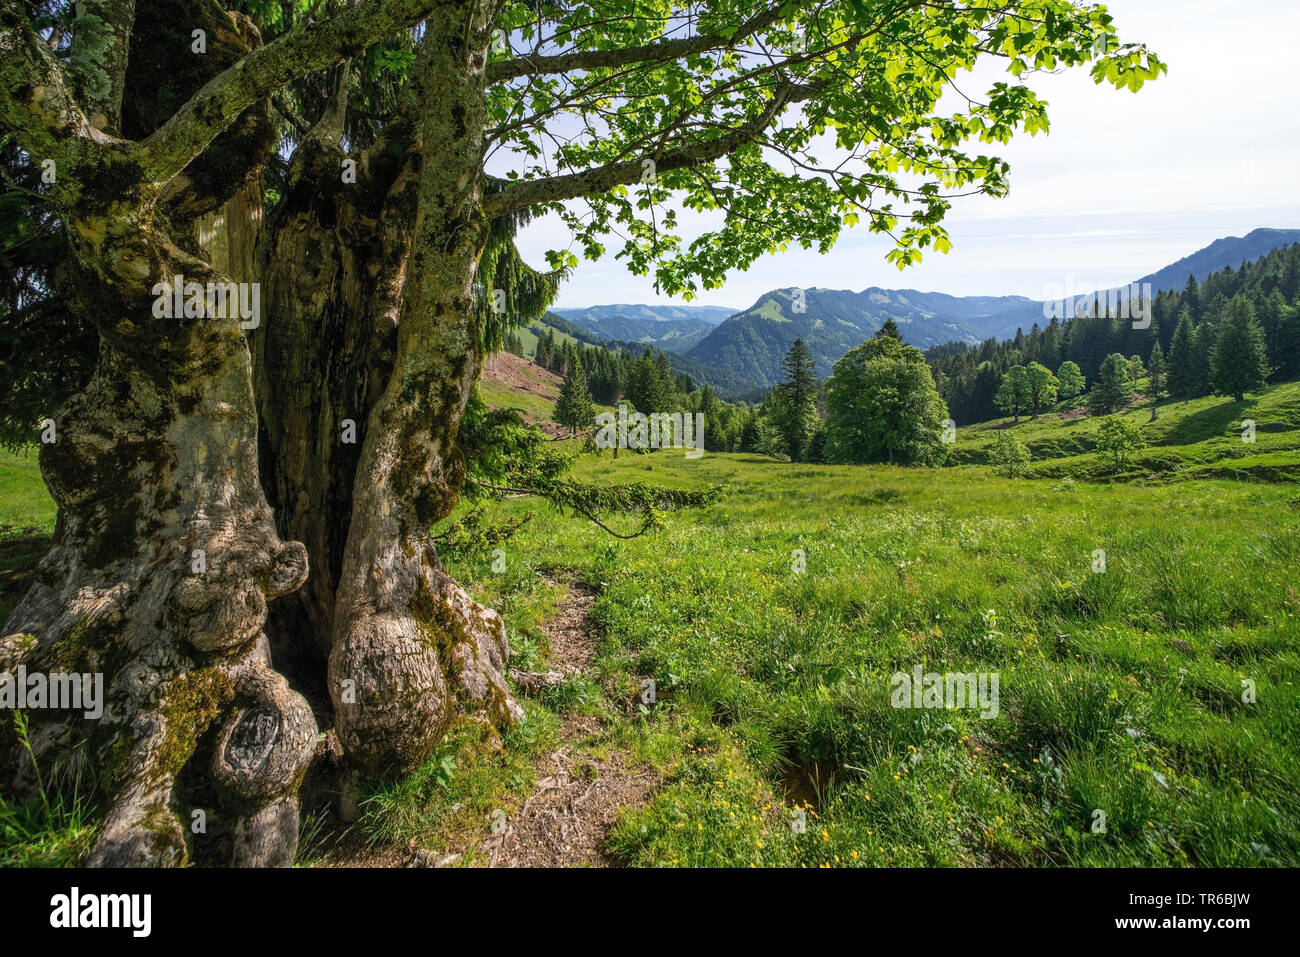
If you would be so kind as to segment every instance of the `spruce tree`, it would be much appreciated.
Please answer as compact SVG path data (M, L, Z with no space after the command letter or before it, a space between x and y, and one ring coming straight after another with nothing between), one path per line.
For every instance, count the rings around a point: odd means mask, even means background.
M670 411L671 385L662 381L661 371L650 349L648 347L639 359L629 359L627 366L624 396L634 409L648 415L654 413L664 413Z
M1205 321L1196 326L1194 333L1193 365L1194 379L1194 396L1204 396L1212 393L1211 372L1211 355L1217 336L1217 326Z
M1199 285L1194 275L1190 275L1183 291L1182 298L1183 306L1188 312L1191 320L1194 324L1203 318L1201 314L1201 300L1199 290Z
M1190 311L1185 308L1180 313L1176 329L1171 343L1168 364L1168 380L1167 387L1171 397L1186 399L1192 397L1196 391L1195 374L1195 344Z
M666 353L659 351L655 355L655 364L658 374L658 380L661 386L663 411L668 411L678 408L681 403L679 384Z
M1088 397L1088 408L1093 415L1106 415L1124 408L1134 393L1129 379L1127 362L1121 353L1112 353L1103 361L1098 376Z
M1270 353L1271 364L1276 367L1274 378L1284 381L1300 377L1300 303L1284 309L1278 327L1276 350Z
M1270 372L1263 333L1256 319L1253 306L1244 296L1238 295L1229 303L1211 351L1211 380L1215 394L1232 395L1237 402L1243 401L1246 392L1261 389Z
M1150 386L1149 390L1151 398L1151 420L1155 421L1158 416L1157 406L1162 392L1165 387L1166 365L1158 337L1152 347L1148 362Z
M553 411L553 417L556 422L569 427L571 435L581 428L585 428L593 423L595 415L593 401L589 391L584 367L572 345L566 345L565 350L567 372Z
M784 359L782 365L784 380L778 387L780 394L776 426L784 438L787 452L793 461L804 461L808 445L817 423L816 408L817 379L813 359L802 339L796 339Z

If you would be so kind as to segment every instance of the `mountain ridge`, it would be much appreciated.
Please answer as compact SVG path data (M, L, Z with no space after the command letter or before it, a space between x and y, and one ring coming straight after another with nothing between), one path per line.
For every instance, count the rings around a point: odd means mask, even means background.
M767 387L781 380L781 361L796 338L802 338L812 354L819 377L828 377L836 360L876 332L888 318L896 321L905 341L923 350L951 342L974 344L990 339L1011 339L1018 329L1028 332L1035 322L1046 325L1044 302L1023 296L956 296L945 293L871 286L858 292L817 287L786 287L765 292L747 309L737 311L715 306L614 304L552 310L568 328L629 348L649 346L682 358L699 374L700 366ZM1135 282L1151 284L1154 292L1180 290L1192 275L1201 283L1210 274L1255 260L1280 247L1300 242L1300 230L1260 227L1240 237L1226 236Z
M1028 332L1035 322L1046 325L1044 302L1021 296L952 296L948 294L870 287L862 291L788 288L766 292L749 308L725 320L686 353L687 357L769 385L780 381L780 362L796 338L802 338L812 354L818 375L824 377L844 353L875 333L886 319L895 319L906 342L922 349L951 342L978 343L990 338L1010 339L1018 329ZM1201 281L1210 274L1256 260L1271 251L1300 241L1300 230L1258 228L1243 237L1225 237L1136 282L1152 284L1153 292L1181 289L1191 274ZM801 291L803 312L793 309Z

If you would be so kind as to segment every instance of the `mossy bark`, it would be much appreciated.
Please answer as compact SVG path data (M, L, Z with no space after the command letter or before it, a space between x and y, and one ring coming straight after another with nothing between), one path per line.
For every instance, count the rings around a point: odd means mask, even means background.
M416 180L417 223L403 285L392 370L369 415L351 502L351 519L339 577L329 664L329 685L341 743L355 766L369 772L411 768L429 756L459 707L470 707L500 727L523 717L503 679L508 648L501 618L473 602L443 571L428 535L431 525L454 508L465 467L456 436L481 359L475 352L474 287L478 260L488 237L481 211L483 132L487 125L482 78L485 55L466 33L486 34L483 22L466 22L463 12L450 5L429 20L430 41L422 44L415 80L422 88L412 136L425 161Z
M106 166L68 210L68 253L59 291L99 330L101 355L90 385L55 416L57 440L42 449L42 470L60 511L54 542L35 583L5 624L0 663L5 669L102 672L108 694L100 721L52 711L32 715L32 746L41 767L73 748L87 755L102 784L107 811L90 865L290 864L296 848L297 793L323 727L335 726L353 775L411 768L428 756L457 713L475 713L500 729L523 716L503 680L508 649L501 617L475 603L443 570L427 533L454 506L464 470L456 435L481 359L475 351L474 283L487 232L481 213L485 22L450 2L429 19L406 111L366 156L355 185L342 181L339 143L326 126L298 150L287 200L263 222L258 171L273 142L265 104L252 108L161 194L149 191L128 162ZM248 20L176 0L135 21L131 49L176 43L177 9L210 19L209 57L184 59L189 71L150 91L147 55L126 75L122 133L142 139L214 72L259 40ZM189 281L260 282L262 315L251 336L232 318L154 318L152 287L179 274ZM9 746L0 785L31 795L31 763ZM356 423L356 443L343 442L344 419Z

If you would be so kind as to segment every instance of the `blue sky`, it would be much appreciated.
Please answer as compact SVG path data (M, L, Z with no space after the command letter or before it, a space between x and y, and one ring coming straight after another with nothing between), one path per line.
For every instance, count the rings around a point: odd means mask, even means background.
M1300 34L1300 3L1290 0L1113 0L1108 5L1124 40L1144 41L1169 64L1169 73L1137 94L1095 85L1085 71L1035 77L1029 82L1049 103L1051 134L1019 138L998 152L1011 163L1011 195L999 201L978 196L956 202L946 221L954 246L947 256L928 251L925 262L902 272L884 260L891 242L860 227L845 231L829 255L796 249L759 259L747 273L732 274L724 289L702 292L694 303L745 309L767 290L787 286L859 289L874 285L967 295L1018 294L1042 299L1049 284L1064 285L1068 277L1102 288L1130 281L1166 265L1225 235L1242 235L1257 227L1300 228L1300 75L1293 43ZM635 277L611 255L593 264L584 260L556 302L560 308L623 302L665 303L678 301L655 295L650 277ZM518 243L527 260L542 266L545 249L570 246L559 220L544 216L521 233ZM977 88L986 75L964 77L963 86Z

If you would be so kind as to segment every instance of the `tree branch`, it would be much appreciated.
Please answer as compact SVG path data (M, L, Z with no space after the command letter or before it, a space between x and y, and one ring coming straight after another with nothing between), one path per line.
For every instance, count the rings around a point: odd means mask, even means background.
M637 183L643 175L642 158L608 164L577 173L552 176L526 181L484 199L482 206L487 218L492 219L522 208L606 192L616 186ZM745 123L718 137L675 148L649 157L654 160L656 173L682 169L717 160L756 138L786 105L810 99L820 91L822 84L795 84L782 80L777 83L774 94L763 110Z
M140 164L151 182L164 183L185 168L208 144L247 108L297 78L359 55L376 41L395 32L412 27L438 6L437 0L374 0L351 7L328 21L297 28L269 45L256 49L209 82L142 144Z
M578 51L548 56L522 56L489 64L485 70L488 84L503 82L520 77L560 73L649 62L662 62L738 45L757 32L775 23L780 17L780 5L750 17L730 38L717 35L701 35L619 49Z
M36 35L17 4L5 3L0 9L0 124L14 132L23 148L37 160L55 159L61 174L75 166L78 156L93 140L108 141L109 137L95 131L71 95L61 68L49 47Z
M94 127L120 134L122 105L126 79L128 55L136 15L135 0L101 0L93 4L77 3L73 5L76 17L71 32L71 49L66 68L81 105Z

